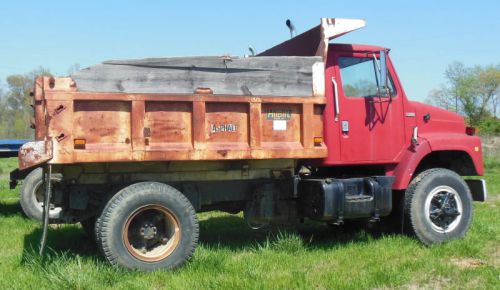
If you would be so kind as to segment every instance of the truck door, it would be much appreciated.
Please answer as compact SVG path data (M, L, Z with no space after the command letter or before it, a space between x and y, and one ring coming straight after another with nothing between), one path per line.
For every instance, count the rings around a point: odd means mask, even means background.
M336 118L339 127L340 149L340 158L342 163L389 163L397 158L404 145L404 125L402 97L399 97L392 78L393 70L388 58L387 62L389 70L389 89L392 97L380 97L377 93L378 81L378 53L348 53L336 52L334 58L334 74L331 81L336 83L337 89L338 116Z

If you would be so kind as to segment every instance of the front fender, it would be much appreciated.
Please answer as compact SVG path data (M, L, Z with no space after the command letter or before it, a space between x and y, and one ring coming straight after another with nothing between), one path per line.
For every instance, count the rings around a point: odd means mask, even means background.
M431 148L428 141L419 137L419 145L412 145L404 152L400 162L399 163L392 172L392 175L396 177L393 185L393 189L397 190L406 189L413 176L414 173L421 160L431 152Z
M461 134L438 134L427 134L422 137L428 140L432 151L462 151L467 153L470 157L474 165L476 173L480 176L484 174L481 140L478 136L472 136Z
M415 146L411 145L403 154L399 163L389 174L396 177L395 181L393 185L393 189L398 190L406 189L412 179L415 172L420 163L426 156L432 152L441 151L460 151L464 152L470 156L475 168L476 175L483 175L483 162L480 137L474 136L470 136L462 134L427 134L419 137L419 144Z

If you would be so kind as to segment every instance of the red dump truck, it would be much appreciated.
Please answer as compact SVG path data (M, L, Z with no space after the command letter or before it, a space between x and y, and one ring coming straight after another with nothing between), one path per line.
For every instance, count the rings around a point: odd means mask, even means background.
M110 61L82 70L69 77L37 77L33 93L35 140L22 146L19 155L19 169L11 174L12 187L22 178L21 205L28 216L49 223L81 223L88 232L94 233L98 247L112 264L134 269L176 268L191 258L198 241L199 229L196 213L215 210L233 213L242 212L250 225L294 223L309 220L338 225L350 219L377 222L387 215L403 223L405 229L425 244L437 243L464 236L472 222L473 202L486 200L485 182L479 179L467 180L460 176L479 176L483 174L481 141L459 115L421 103L409 101L388 54L390 49L378 46L331 44L329 40L364 26L364 20L324 18L318 26L255 56L245 57L189 57Z

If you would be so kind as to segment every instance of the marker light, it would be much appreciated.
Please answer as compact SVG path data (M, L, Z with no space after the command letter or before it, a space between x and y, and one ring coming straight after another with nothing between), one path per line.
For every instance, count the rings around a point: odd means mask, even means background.
M315 137L313 138L314 142L314 146L321 146L321 145L323 142L323 137Z
M74 139L74 148L77 149L85 149L86 141L85 139Z

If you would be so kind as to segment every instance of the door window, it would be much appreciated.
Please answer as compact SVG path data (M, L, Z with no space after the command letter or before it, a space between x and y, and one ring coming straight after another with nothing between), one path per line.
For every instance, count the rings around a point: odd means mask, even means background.
M372 97L377 96L378 80L379 79L378 74L377 65L373 58L339 57L338 61L339 61L340 72L342 80L342 87L345 96L354 97ZM389 76L389 88L391 95L395 95L391 78Z

